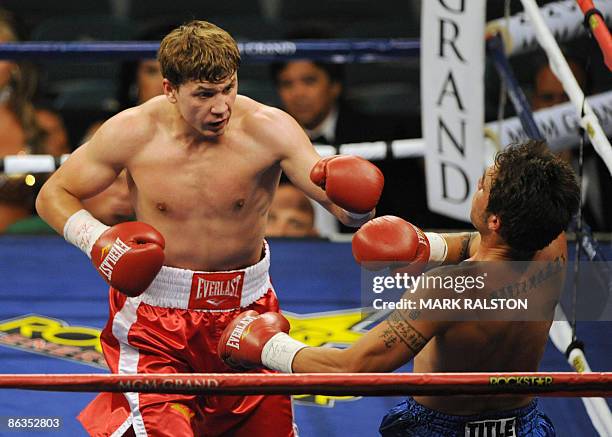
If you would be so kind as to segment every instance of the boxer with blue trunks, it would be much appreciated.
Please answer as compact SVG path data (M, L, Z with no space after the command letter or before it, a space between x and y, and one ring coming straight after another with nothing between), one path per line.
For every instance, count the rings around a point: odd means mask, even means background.
M392 409L383 419L379 429L380 433L383 437L514 437L519 436L542 437L550 437L555 435L554 428L549 418L537 409L537 401L533 401L525 407L519 409L472 416L459 416L445 414L425 407L419 404L412 398L407 399Z
M398 217L379 217L365 224L353 237L353 253L357 261L378 266L391 263L399 274L410 272L414 280L400 301L390 301L394 306L389 316L348 348L308 347L288 336L289 325L282 315L274 313L260 315L248 310L230 323L219 342L219 355L231 366L262 366L284 372L385 372L395 370L414 358L414 373L536 372L543 355L554 313L564 283L567 260L567 244L564 232L579 204L579 189L573 170L537 140L506 147L479 179L472 202L471 218L477 232L462 234L427 233ZM381 426L382 435L431 436L554 436L552 424L536 407L531 396L520 394L504 395L454 395L450 396L415 396L391 411ZM526 298L529 311L520 306L494 307L517 297ZM503 384L531 384L530 380L511 377ZM403 301L416 303L412 307Z

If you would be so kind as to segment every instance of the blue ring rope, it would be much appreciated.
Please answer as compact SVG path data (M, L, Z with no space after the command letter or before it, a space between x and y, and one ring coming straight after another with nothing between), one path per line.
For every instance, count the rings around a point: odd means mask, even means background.
M523 128L527 136L532 139L541 140L545 139L541 133L535 121L532 110L522 89L519 84L507 59L504 52L503 39L498 35L488 39L486 43L487 54L490 55L499 74L505 81L507 86L507 92Z
M420 57L420 41L413 39L373 39L367 40L339 39L338 40L254 41L242 41L238 43L243 62L279 62L297 59L306 59L339 63L362 63L406 60ZM0 44L0 59L33 59L82 61L103 60L109 61L144 58L154 58L159 47L159 42L138 41L96 42L84 42L50 41L48 42L16 42Z

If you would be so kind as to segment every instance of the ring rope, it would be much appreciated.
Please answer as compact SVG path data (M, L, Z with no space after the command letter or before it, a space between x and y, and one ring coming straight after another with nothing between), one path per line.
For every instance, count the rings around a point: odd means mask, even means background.
M608 372L582 374L578 373L527 372L526 373L385 373L341 374L337 373L301 374L137 374L130 375L120 374L11 374L0 375L0 388L54 391L87 392L107 391L112 392L149 392L162 393L244 395L267 394L308 394L381 396L398 395L421 395L436 396L459 395L506 395L511 394L574 397L612 396L612 373Z
M524 11L511 16L506 21L504 17L487 22L485 33L489 35L500 33L503 37L507 57L511 56L531 52L539 48L535 35L534 27L528 15ZM575 0L565 0L540 6L543 19L557 41L564 42L585 36L585 28L582 24L583 16ZM612 23L612 2L605 0L599 0L597 5L602 14L605 22Z
M362 63L403 60L420 57L420 41L416 39L399 39L369 39L365 40L349 39L320 40L272 41L237 42L243 62L266 62L291 60L308 58L308 59L338 63ZM34 57L40 59L90 61L95 60L119 60L145 58L155 58L161 42L133 41L124 41L110 42L106 41L88 42L50 41L46 42L13 42L0 44L0 59L30 59Z
M532 110L525 96L516 79L503 50L503 40L498 36L487 38L487 53L492 57L499 75L503 78L516 113L517 113L524 131L530 138L537 139L542 137L534 118ZM556 305L554 321L550 329L549 336L559 351L564 354L573 368L578 372L592 372L588 364L581 341L576 338L575 321L575 315L570 325L560 305ZM582 401L589 416L600 435L612 435L612 415L606 402L603 398L585 397ZM597 243L591 234L587 225L583 223L581 213L578 220L576 241L577 247L576 252L578 260L581 252L590 253L588 257L591 262L596 257L604 257L596 250L589 250L597 247ZM576 298L576 289L574 283L573 297ZM575 261L575 269L580 264Z
M502 78L511 101L523 128L524 131L530 139L544 139L533 116L533 113L527 99L514 74L507 58L504 52L504 45L502 37L498 35L487 39L486 44L487 53L492 59L500 77Z
M588 103L574 76L553 35L546 25L537 5L534 0L521 0L522 5L534 25L537 39L547 55L552 70L562 84L564 89L580 118L580 124L585 130L596 152L601 156L612 176L612 147L599 123L598 119Z
M573 340L574 334L567 318L561 306L557 305L555 309L554 321L551 327L549 334L550 339L554 345L561 353L565 355L570 366L580 373L587 373L592 372L586 356L583 350L578 343ZM612 435L612 414L608 405L605 399L598 397L583 397L582 401L591 420L600 435Z
M408 158L424 156L425 144L423 138L394 140L390 142L381 141L346 144L338 146L322 145L314 145L319 154L324 157L340 153L359 156L374 161L389 158ZM552 107L532 112L539 127L544 125L543 133L551 150L557 152L565 149L575 141L570 133L576 130L568 128L578 123L575 115L569 113L572 103L563 103ZM48 155L8 155L0 159L0 173L11 174L54 172L67 159L68 154L58 158ZM612 116L608 115L608 109L612 103L612 91L593 95L588 98L596 112L602 114L603 125L607 133L612 134ZM519 118L513 117L503 120L501 128L503 132L501 138L497 138L497 142L504 144L518 141L523 134ZM485 130L494 131L498 130L498 121L493 121L485 124ZM550 121L555 120L563 120L563 124L559 125ZM578 139L576 134L576 143Z
M612 71L612 38L605 22L603 13L593 5L592 0L576 0L584 14L584 23L598 43L604 59L604 62L610 71Z

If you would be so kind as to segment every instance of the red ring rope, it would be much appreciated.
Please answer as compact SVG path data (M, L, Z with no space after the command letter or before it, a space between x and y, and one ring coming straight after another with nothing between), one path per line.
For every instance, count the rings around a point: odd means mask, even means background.
M590 17L588 25L592 33L599 45L604 58L604 62L610 71L612 71L612 38L604 20L603 19L600 14L594 14ZM577 2L584 14L587 13L595 8L592 0L577 0Z
M419 373L307 374L138 374L134 375L116 374L28 374L0 375L0 388L58 391L91 392L107 391L112 392L141 392L203 394L308 394L381 396L394 395L455 395L462 394L479 395L528 394L544 396L583 397L612 396L612 373L569 373L528 372L524 373Z

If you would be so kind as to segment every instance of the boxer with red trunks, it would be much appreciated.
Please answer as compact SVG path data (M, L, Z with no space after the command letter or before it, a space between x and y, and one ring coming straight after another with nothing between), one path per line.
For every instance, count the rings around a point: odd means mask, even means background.
M349 226L360 226L372 217L383 187L383 176L375 166L360 158L342 156L321 159L297 122L285 113L237 94L237 72L241 58L234 39L220 28L203 21L193 21L174 30L163 39L158 55L163 75L164 94L110 118L85 145L79 147L42 188L36 203L39 214L69 241L85 251L101 275L110 285L110 317L100 339L110 370L118 373L231 372L217 355L217 342L225 327L245 308L261 313L278 311L278 303L268 275L270 252L263 239L269 209L282 170L296 186ZM191 396L136 393L104 394L97 397L79 416L82 423L91 435L186 436L255 436L294 436L290 398L286 396ZM109 227L96 220L83 208L81 200L93 196L111 184L122 170L126 169L131 198L138 221Z

